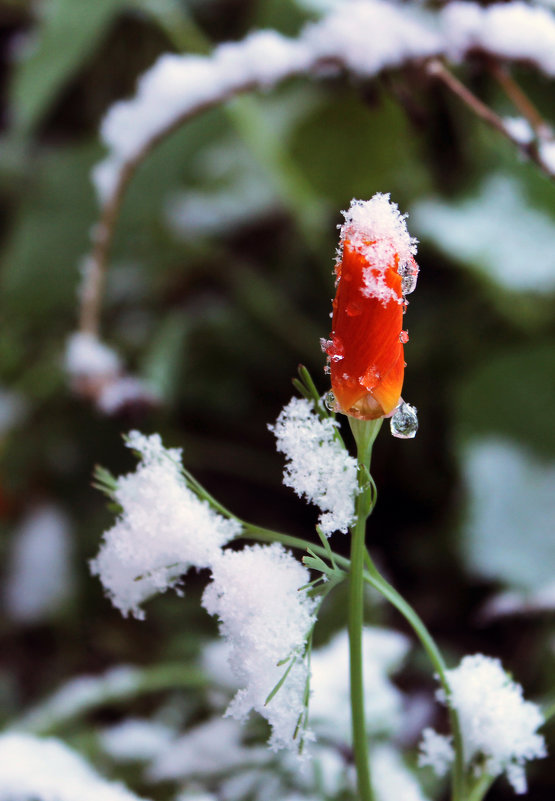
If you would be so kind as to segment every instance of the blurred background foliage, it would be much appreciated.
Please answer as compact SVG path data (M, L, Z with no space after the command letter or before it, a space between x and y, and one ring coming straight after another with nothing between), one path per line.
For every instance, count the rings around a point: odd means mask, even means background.
M197 603L203 577L189 577L186 599L168 596L150 603L146 623L121 620L86 569L112 516L90 482L95 463L119 473L133 466L119 435L132 427L161 432L167 445L184 447L186 464L222 502L249 520L310 537L316 515L280 484L282 461L266 428L292 393L290 381L300 361L308 366L323 393L327 388L318 338L328 334L336 227L351 198L386 192L411 216L410 229L419 239L420 281L406 318L410 334L404 396L419 409L420 430L414 442L396 441L383 432L374 451L374 475L381 495L367 537L381 566L419 612L451 658L477 651L500 656L530 697L543 700L552 692L555 664L553 612L548 609L505 617L489 613L486 603L500 591L534 594L554 580L555 548L552 536L554 439L553 302L555 263L553 184L444 92L407 70L362 84L344 77L292 80L268 94L257 94L205 114L170 137L147 159L131 184L117 231L103 312L103 336L161 396L157 409L128 408L114 418L106 418L70 393L61 366L66 337L75 328L79 269L98 212L88 172L103 155L97 128L109 105L132 92L137 78L164 51L205 52L216 42L243 36L252 28L270 26L290 35L317 13L317 5L286 0L1 0L0 5L0 203L2 336L0 341L1 549L5 583L13 571L13 544L27 515L42 504L55 504L68 518L71 535L71 598L24 620L7 610L0 623L3 637L0 695L3 719L11 719L70 677L122 664L188 663L215 629ZM462 77L501 113L512 113L493 81L469 67ZM524 69L515 75L542 110L552 107L552 83ZM323 639L341 623L344 598L339 591L316 635ZM548 765L535 768L530 799L553 798ZM403 678L407 686L432 686L418 658ZM405 629L394 612L377 605L368 618ZM347 541L338 534L333 545L344 552ZM501 782L490 797L505 798ZM98 714L118 719L118 708Z

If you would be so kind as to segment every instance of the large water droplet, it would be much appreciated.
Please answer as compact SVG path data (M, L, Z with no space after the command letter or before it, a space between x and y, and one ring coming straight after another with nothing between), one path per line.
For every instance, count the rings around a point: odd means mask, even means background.
M406 344L409 340L409 335L407 330L402 330L399 336L399 340L402 344Z
M337 410L337 402L334 393L330 390L325 394L323 398L324 404L328 410L333 413Z
M411 293L416 289L418 273L419 271L415 261L407 261L399 265L398 269L398 273L402 278L401 287L403 295L406 295Z
M416 408L402 401L395 411L390 420L390 427L392 435L398 438L407 439L414 438L418 429L418 420Z

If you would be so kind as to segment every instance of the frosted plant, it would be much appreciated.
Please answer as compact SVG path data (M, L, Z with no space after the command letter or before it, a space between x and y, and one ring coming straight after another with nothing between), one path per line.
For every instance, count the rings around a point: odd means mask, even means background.
M113 349L99 340L95 335L84 332L75 332L67 339L65 357L65 368L70 377L78 379L85 378L89 379L104 378L115 375L122 369L119 357Z
M25 734L7 733L0 736L0 798L4 801L140 801L139 797L120 784L105 779L93 770L81 756L60 741L52 738L41 739Z
M135 472L119 478L112 495L123 511L113 527L104 534L104 540L98 555L91 563L92 573L100 577L106 591L115 606L125 615L132 613L139 618L145 616L139 605L150 596L179 584L181 575L190 567L203 568L211 566L224 544L240 533L240 524L224 518L213 510L207 502L198 498L188 486L181 472L181 452L177 449L165 449L158 434L147 437L135 432L130 432L127 445L139 453L141 460Z
M508 676L498 659L478 654L464 657L458 668L446 671L451 693L450 703L458 712L463 740L465 763L478 775L485 774L497 776L505 772L516 793L525 793L527 788L524 763L528 760L544 757L546 753L544 738L536 731L545 722L538 706L523 699L522 687ZM438 737L427 733L423 742L421 764L431 765L439 773L445 772L445 766L448 755L447 745L441 746ZM436 695L446 704L445 691L439 690Z
M504 58L531 62L550 76L555 76L555 19L549 10L522 2L497 3L484 7L472 2L453 2L448 4L442 12L441 19L447 52L452 59L461 60L468 51L479 50Z
M284 472L284 484L292 488L298 495L319 506L322 511L318 522L322 530L329 537L336 529L344 533L355 520L354 502L358 490L356 459L350 456L336 435L337 423L330 418L322 420L316 412L313 403L305 399L293 398L282 411L273 426L268 426L277 439L277 449L286 455L287 462Z
M310 573L278 543L267 546L253 545L238 551L223 551L212 567L212 581L205 590L202 603L210 614L217 615L220 621L220 632L230 643L230 665L241 686L227 710L227 714L244 721L252 708L264 716L272 726L270 745L273 749L295 746L295 738L298 722L304 711L307 668L302 659L307 637L315 620L314 613L316 604L301 587L307 584ZM287 679L268 703L268 698L287 670Z

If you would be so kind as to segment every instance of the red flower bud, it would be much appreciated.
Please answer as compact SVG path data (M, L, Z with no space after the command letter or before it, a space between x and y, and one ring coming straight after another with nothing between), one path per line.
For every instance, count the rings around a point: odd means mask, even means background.
M322 343L328 358L336 410L361 419L375 419L391 413L399 405L405 366L403 345L408 339L408 333L403 330L403 316L407 303L405 295L414 290L418 268L413 256L417 242L409 236L405 221L396 204L390 203L389 195L377 194L369 201L352 201L350 209L344 213L345 222L341 228L340 248L336 265L336 294L333 304L332 334L329 341Z

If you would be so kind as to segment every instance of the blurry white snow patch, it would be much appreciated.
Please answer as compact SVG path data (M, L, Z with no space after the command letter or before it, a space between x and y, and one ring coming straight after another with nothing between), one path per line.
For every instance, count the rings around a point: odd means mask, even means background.
M241 744L242 728L238 722L230 719L216 718L194 727L178 738L157 755L148 770L148 777L154 781L181 780L195 777L225 774L245 764L251 765L260 762L268 762L268 752L264 747L248 748Z
M555 561L555 540L553 536L553 520L555 516L555 496L553 492L555 481L555 462L546 463L536 459L514 442L496 438L489 438L474 442L465 451L463 463L464 477L469 496L469 510L462 537L462 545L467 563L472 571L487 578L505 581L514 587L533 592L552 581Z
M504 772L517 794L525 793L527 788L524 766L526 761L546 756L545 740L536 730L545 722L538 705L524 700L522 687L511 679L497 659L477 654L472 656L465 656L458 667L445 672L451 691L450 704L458 713L464 748L465 761L478 777L484 773L494 777ZM445 755L429 733L423 747L424 760L421 756L421 764L429 764L441 773L445 765ZM442 689L437 691L437 698L446 704L445 693ZM434 750L437 760L436 766L433 760Z
M144 719L129 718L117 724L103 729L99 736L101 748L113 759L120 762L149 761L157 758L165 752L175 738L175 730L161 722Z
M119 377L103 386L96 400L98 408L104 413L108 415L116 414L125 408L137 404L155 405L161 400L155 392L143 379L128 375Z
M121 366L120 359L114 350L102 342L93 334L82 332L75 332L67 340L65 356L65 369L71 378L104 378L118 373Z
M389 675L401 666L409 648L409 641L405 636L395 631L376 627L364 627L362 640L365 698L365 710L367 731L372 735L391 734L397 731L401 723L403 700L402 693L390 682ZM349 741L350 733L350 718L344 713L350 704L349 674L349 648L347 631L341 631L328 644L313 651L311 657L311 697L309 707L310 721L317 735Z
M273 728L269 746L275 750L286 747L294 748L298 743L293 739L299 718L303 711L307 671L303 656L306 639L314 620L315 601L299 589L310 581L309 571L279 544L249 546L239 551L223 551L212 567L213 578L203 594L202 604L209 613L220 618L220 632L231 646L230 665L241 686L225 713L243 722L253 708L267 719ZM267 705L265 701L288 669L288 659L295 659L284 683Z
M4 801L140 801L138 797L121 784L104 779L81 756L59 740L53 738L40 739L24 734L7 733L0 736L0 798Z
M539 146L539 154L544 165L554 176L555 174L555 141L542 141Z
M492 280L509 290L541 292L551 292L555 287L555 228L552 218L542 211L532 208L516 180L500 174L486 180L477 195L456 204L438 200L422 200L413 207L411 214L416 228L448 255L481 270Z
M516 1L518 2L498 3L484 7L472 2L452 2L441 12L442 26L449 56L456 60L462 60L468 51L482 50L490 54L509 59L530 62L550 76L555 76L555 16L548 9Z
M555 580L551 580L533 591L524 593L511 590L499 593L489 598L480 610L480 618L483 622L511 616L540 614L555 611Z
M18 425L25 419L28 409L28 404L24 396L14 391L8 390L0 387L0 436L2 436Z
M371 752L370 758L372 774L372 782L377 801L427 801L416 779L404 763L399 752L390 745L381 744L374 747Z
M139 453L140 461L134 473L119 477L113 498L123 509L114 526L105 533L99 553L91 563L91 573L99 576L106 591L115 606L125 615L131 613L140 618L145 616L139 605L149 597L179 584L181 576L191 567L202 568L210 566L224 544L240 533L241 527L238 522L226 519L214 511L207 502L199 499L187 485L181 471L181 450L164 448L159 435L145 436L133 430L128 436L127 446Z
M283 476L284 484L292 488L299 497L303 497L321 508L319 523L325 535L329 536L336 530L345 533L355 520L355 497L358 492L357 469L356 459L348 454L345 448L335 436L338 423L331 418L321 419L316 412L313 403L305 399L292 398L279 415L275 424L267 427L275 435L277 451L285 454L287 461Z
M452 737L440 734L431 728L425 728L422 733L422 740L420 744L420 752L418 762L419 767L424 767L428 766L432 768L437 776L441 777L446 775L455 757L455 752L452 743Z
M307 25L300 36L312 51L314 59L336 61L361 76L370 77L385 69L397 67L410 60L421 59L441 53L442 43L427 15L411 8L382 0L346 0L334 5L330 13L320 21Z
M312 55L302 43L285 37L274 31L262 30L251 34L243 40L219 45L210 56L164 54L139 79L135 96L128 100L118 102L109 109L101 124L101 136L109 151L109 155L93 169L92 177L100 202L105 202L113 192L123 164L137 157L150 140L157 136L176 121L197 109L226 99L228 95L249 84L267 89L286 77L307 70Z
M83 676L72 679L63 685L47 699L28 711L17 724L17 728L36 732L46 731L55 726L66 722L75 717L82 716L99 705L133 696L141 685L142 673L138 668L122 665L110 669L100 676Z
M23 623L35 623L58 611L71 594L73 583L71 563L71 552L72 548L70 523L66 515L60 508L53 505L43 505L30 512L15 533L8 559L8 569L4 597L6 611L13 620Z

